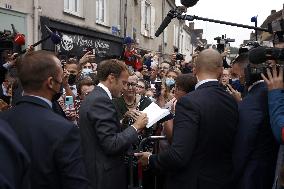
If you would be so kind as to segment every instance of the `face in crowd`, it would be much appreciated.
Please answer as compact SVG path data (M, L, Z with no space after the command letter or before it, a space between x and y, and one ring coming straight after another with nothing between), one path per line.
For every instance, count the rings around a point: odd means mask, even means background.
M222 74L221 77L220 83L221 82L225 87L228 83L229 85L230 75L230 70L228 69L224 69Z
M145 83L142 81L138 81L136 88L136 94L143 95L145 95L146 89Z
M165 82L167 87L170 87L174 85L175 83L175 81L177 77L178 76L176 72L172 71L170 71L166 74L166 78Z
M159 74L161 78L164 78L166 74L169 70L170 68L170 64L163 62L165 63L161 63L159 67Z
M81 92L80 99L83 100L85 99L88 94L94 90L95 86L93 85L83 85L81 88Z
M133 76L129 76L127 85L127 89L124 91L124 95L130 97L132 97L136 95L136 89L137 89L136 87L138 83L138 79L136 75L131 75Z
M70 73L68 74L76 75L77 76L79 72L78 67L76 63L68 63L70 64L66 64L65 69Z
M158 70L157 66L152 66L151 69L150 74L150 78L151 80L155 80L158 74Z

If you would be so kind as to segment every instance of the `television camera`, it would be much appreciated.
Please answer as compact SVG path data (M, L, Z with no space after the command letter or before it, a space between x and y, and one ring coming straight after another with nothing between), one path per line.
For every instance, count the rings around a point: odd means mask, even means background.
M225 50L225 48L230 46L230 42L235 42L235 39L226 38L226 35L222 35L222 37L216 37L213 39L217 41L217 50L221 53L223 53Z

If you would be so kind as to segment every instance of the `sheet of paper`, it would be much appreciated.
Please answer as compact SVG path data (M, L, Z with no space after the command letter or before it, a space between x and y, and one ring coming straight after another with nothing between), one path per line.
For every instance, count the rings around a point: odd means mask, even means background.
M152 102L149 106L142 111L144 113L146 113L149 120L148 123L146 127L148 128L150 127L157 122L166 116L170 114L170 111L167 109L163 109L159 107L156 103Z

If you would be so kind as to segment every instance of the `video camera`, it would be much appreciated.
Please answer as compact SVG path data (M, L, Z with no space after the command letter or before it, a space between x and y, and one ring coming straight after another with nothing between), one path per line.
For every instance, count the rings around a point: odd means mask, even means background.
M7 50L14 51L18 51L22 48L20 47L25 44L25 38L24 34L19 33L15 28L13 24L11 24L13 32L13 33L9 30L0 31L0 52Z
M176 55L176 59L175 57L176 61L180 61L185 59L184 58L183 54L182 54L178 52L178 48L174 48L174 52Z
M251 50L249 54L249 59L251 63L256 64L261 64L267 61L268 60L273 60L277 61L278 64L283 62L284 60L284 48L276 48L260 46L261 47L256 48ZM284 19L279 19L281 20L277 20L270 23L268 23L268 29L273 36L273 42L274 44L279 43L284 43Z
M213 39L217 41L217 50L221 53L223 53L225 51L225 47L229 47L230 45L229 43L231 42L235 42L235 39L226 38L226 35L222 35L222 37L216 37Z

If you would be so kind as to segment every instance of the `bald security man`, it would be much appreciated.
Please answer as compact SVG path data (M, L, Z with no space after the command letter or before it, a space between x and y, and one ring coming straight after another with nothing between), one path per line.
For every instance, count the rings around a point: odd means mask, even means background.
M152 168L157 169L167 173L166 188L175 188L182 189L186 188L195 189L217 189L226 188L230 181L232 174L232 150L233 142L237 127L238 115L237 103L230 94L225 91L219 84L218 79L223 71L221 55L216 51L212 49L208 49L201 52L198 57L196 64L196 74L198 81L194 91L181 98L177 103L176 108L176 116L174 120L173 135L172 144L168 150L159 154L152 154L145 152L136 154L136 156L140 156L140 160L144 166L148 164Z

